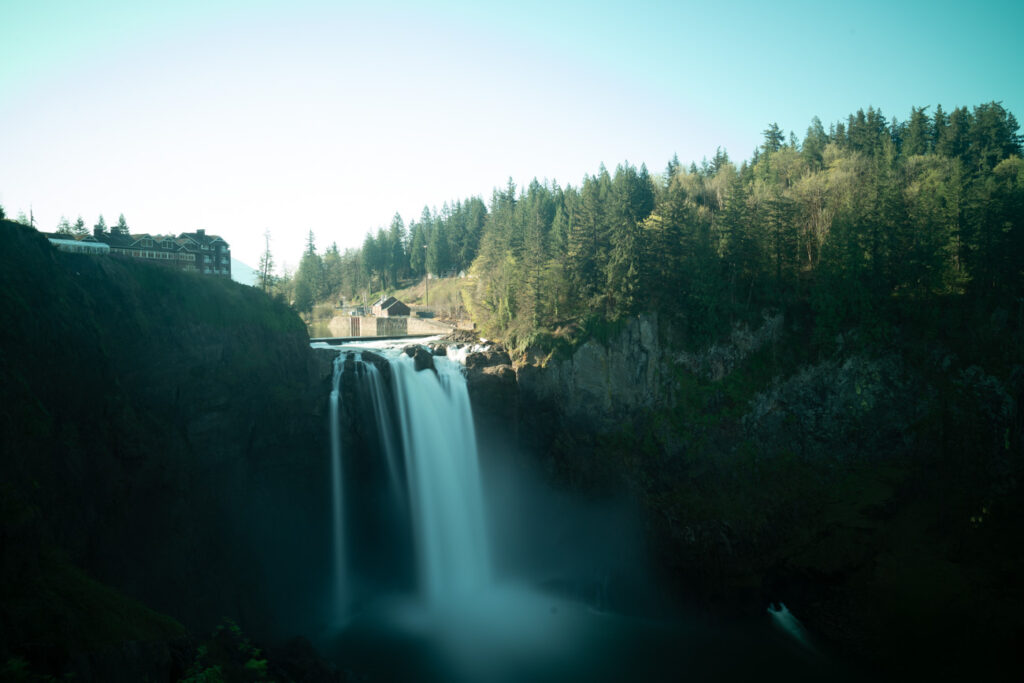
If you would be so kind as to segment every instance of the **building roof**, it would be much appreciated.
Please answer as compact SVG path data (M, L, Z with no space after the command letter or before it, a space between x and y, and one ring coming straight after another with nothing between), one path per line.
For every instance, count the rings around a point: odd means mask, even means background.
M217 235L207 235L205 229L199 229L194 232L187 232L179 234L179 239L189 240L203 246L212 247L215 243L220 242L227 246L229 245L224 239Z
M83 238L79 239L72 235L61 233L42 233L51 243L61 245L73 245L84 244L89 247L104 250L109 249L109 246L94 239Z
M97 234L94 239L105 243L114 248L131 249L142 249L172 251L180 251L205 247L209 248L220 242L225 247L229 247L228 243L217 235L206 235L204 230L200 230L193 233L182 233L178 236L170 235L153 235L146 233L126 234L106 232ZM144 244L144 240L151 240L153 244Z

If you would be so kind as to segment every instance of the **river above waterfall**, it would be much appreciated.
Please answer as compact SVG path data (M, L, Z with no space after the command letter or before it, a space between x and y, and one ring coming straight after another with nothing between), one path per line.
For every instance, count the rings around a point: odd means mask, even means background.
M480 453L459 354L416 359L394 341L337 346L331 424L335 506L333 620L320 639L320 647L342 667L370 680L436 681L697 680L802 680L837 679L835 669L822 655L781 628L768 614L742 620L726 620L669 608L645 565L641 530L619 504L589 504L564 492L551 491L514 451Z

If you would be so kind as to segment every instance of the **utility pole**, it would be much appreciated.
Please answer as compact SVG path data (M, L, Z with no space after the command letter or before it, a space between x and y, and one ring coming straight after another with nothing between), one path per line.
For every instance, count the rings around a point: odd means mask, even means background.
M429 267L426 266L426 255L427 245L424 243L423 248L425 251L425 259L424 263L425 267L425 305L429 305L429 280L430 278Z

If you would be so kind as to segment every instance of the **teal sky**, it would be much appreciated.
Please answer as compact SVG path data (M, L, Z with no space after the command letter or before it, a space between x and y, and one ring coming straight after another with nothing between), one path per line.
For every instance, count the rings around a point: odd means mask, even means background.
M913 105L971 106L994 100L1024 117L1024 62L1019 45L1024 3L867 2L826 5L817 2L629 3L309 2L80 2L0 0L0 202L10 215L33 210L40 228L53 231L62 215L94 223L101 212L110 224L123 212L134 231L157 233L205 228L226 237L238 258L255 265L268 227L277 261L296 264L308 229L315 232L318 245L358 246L367 230L386 225L397 210L408 222L429 206L490 191L511 176L520 186L535 177L577 185L585 174L626 161L660 171L675 152L687 164L725 148L735 160L748 159L770 121L801 137L815 114L827 125L869 105L904 120Z

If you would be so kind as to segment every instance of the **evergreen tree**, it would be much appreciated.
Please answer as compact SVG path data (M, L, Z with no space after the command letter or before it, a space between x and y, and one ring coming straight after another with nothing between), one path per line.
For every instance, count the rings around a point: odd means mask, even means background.
M264 232L265 242L265 249L259 260L258 271L259 285L264 292L269 293L274 283L274 270L275 266L272 254L269 246L270 240L270 233L269 229Z
M451 266L451 262L446 228L444 222L438 222L431 236L427 251L426 263L428 271L440 277L444 276Z
M80 214L76 221L72 226L72 234L78 237L86 236L88 233L84 220Z
M461 269L468 269L477 255L482 234L487 217L487 209L482 199L478 197L473 197L465 203L463 210L465 214L465 237L462 243L459 259Z
M518 205L522 213L521 220L524 235L521 261L526 289L521 299L525 306L533 327L538 327L546 314L544 283L547 260L546 245L554 215L554 204L549 189L541 185L535 178L531 183L525 196Z
M325 296L332 297L339 295L343 289L344 275L344 265L343 260L336 243L332 243L322 257L323 281L323 290Z
M962 157L968 149L968 135L970 127L970 114L966 107L958 107L950 114L947 125L942 128L941 132L937 129L936 151L940 154L951 157Z
M588 176L583 181L577 218L570 226L568 238L567 273L573 298L580 302L583 307L589 306L591 301L597 296L601 286L602 262L600 250L600 236L603 208L600 196L599 181L595 178Z
M306 251L301 258L299 266L294 276L295 297L294 305L297 310L304 313L309 313L318 299L322 298L325 293L323 285L323 262L312 246L312 231L310 231Z
M677 154L674 154L672 158L668 163L664 175L664 180L666 187L670 185L673 178L681 172L681 166Z
M993 102L975 107L970 122L970 129L967 135L967 147L969 151L969 170L988 173L1002 160L1012 155L1020 155L1021 151L1020 141L1017 132L1019 127L1013 115L1008 113L1000 104Z
M56 231L58 234L65 235L73 235L72 227L66 217L62 216L58 224Z
M104 219L101 213L98 219L97 223L93 227L95 234L105 234L107 231L107 227Z
M942 108L941 104L938 104L933 118L931 130L932 136L930 148L937 153L946 155L944 151L940 148L940 141L945 138L947 129L949 125L949 118Z
M756 229L751 218L747 192L744 183L736 179L728 192L722 214L719 220L724 235L723 258L726 270L725 274L728 284L730 309L747 311L750 307L765 269L763 262L764 248L762 242L763 233Z
M388 236L388 244L390 252L388 266L390 282L397 284L400 275L405 275L408 259L406 252L407 235L404 223L400 215L396 212L390 226Z
M605 292L611 317L616 318L635 313L641 305L640 299L647 283L643 244L640 225L650 214L653 209L653 189L645 166L639 173L629 164L617 168L612 187L610 208L610 251L606 273L606 287Z
M411 273L417 277L423 277L426 273L426 250L427 244L426 231L422 223L411 223L411 235L409 251L409 265Z
M728 164L730 164L730 160L727 152L720 147L716 147L716 152L710 163L709 168L710 172L712 175L716 174Z
M777 151L781 149L785 141L785 136L778 124L773 122L763 131L764 141L761 148L766 155Z
M923 155L931 151L931 142L933 135L931 120L926 115L927 107L916 108L911 107L911 115L904 137L902 151L904 155Z
M111 234L117 234L126 236L129 235L129 228L127 224L123 213L119 215L118 223L114 226L111 227Z
M362 248L362 269L371 290L374 289L373 283L373 279L375 275L379 276L382 272L382 264L383 260L380 251L378 243L372 233L368 232L364 240ZM381 289L385 289L382 279L377 279Z

